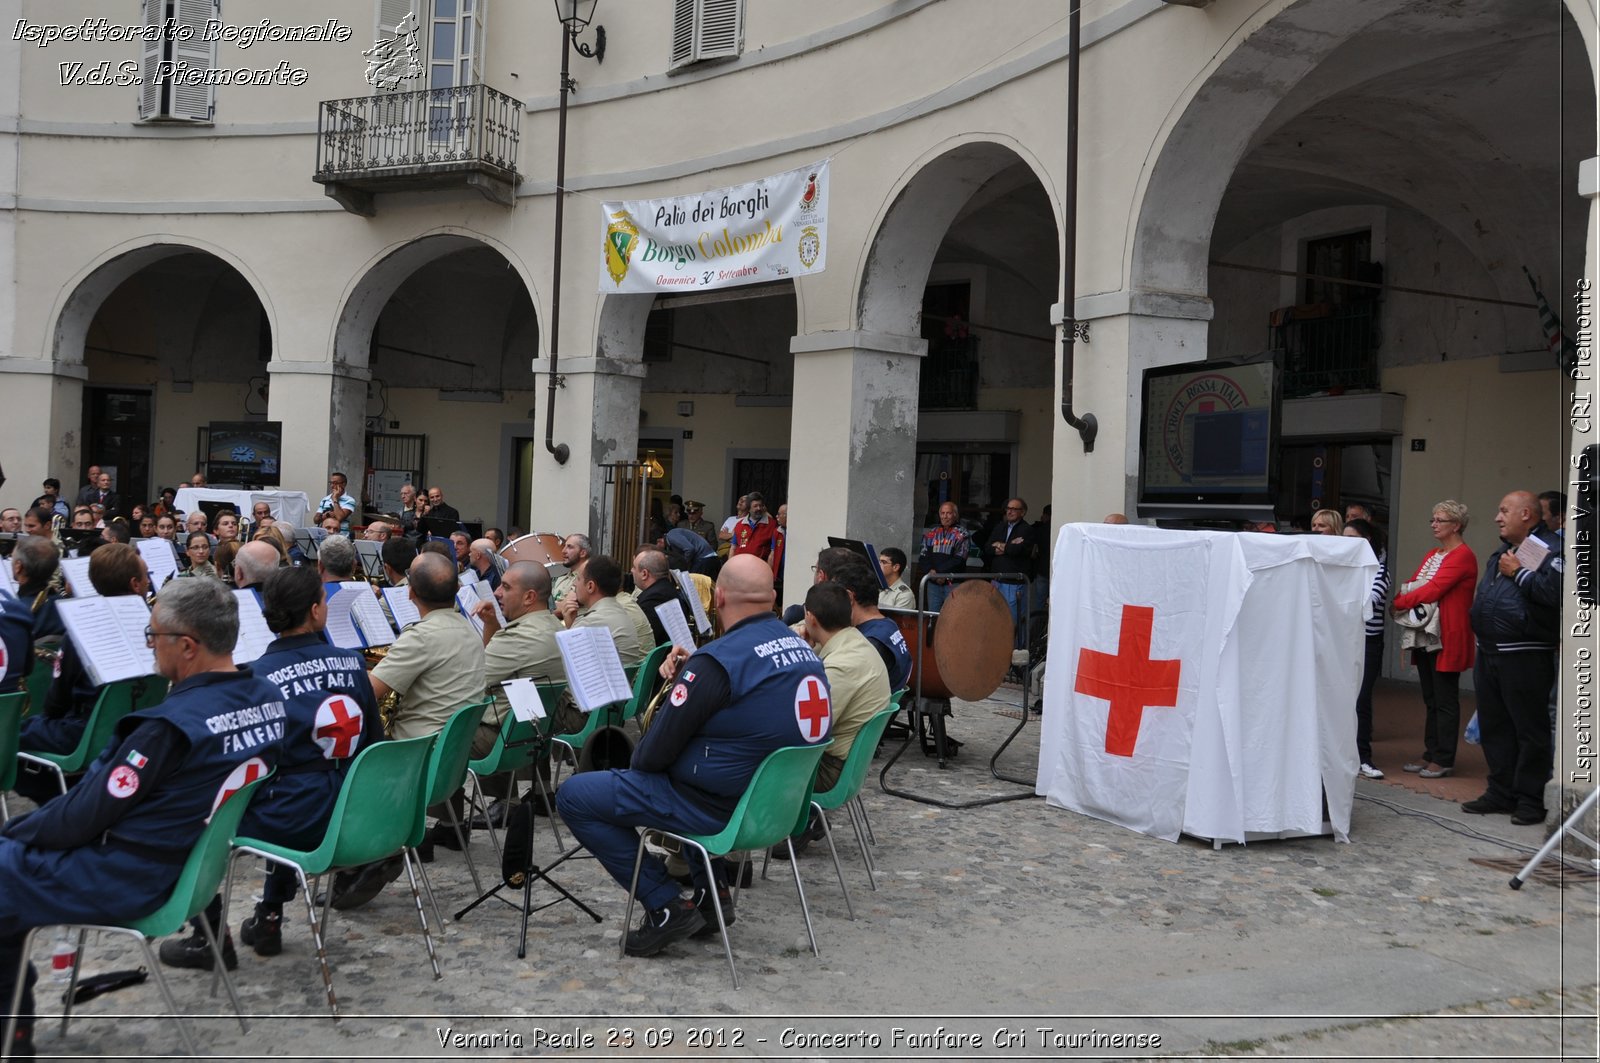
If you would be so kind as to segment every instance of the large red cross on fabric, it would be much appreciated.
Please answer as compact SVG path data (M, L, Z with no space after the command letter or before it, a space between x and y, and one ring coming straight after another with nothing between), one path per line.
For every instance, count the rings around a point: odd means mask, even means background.
M262 777L267 771L267 764L259 757L253 757L234 769L220 787L212 808L212 815L237 792Z
M1106 751L1113 755L1132 757L1145 707L1171 707L1177 704L1181 660L1151 660L1154 607L1123 605L1118 652L1114 655L1086 648L1080 651L1075 691L1110 702L1105 744Z
M332 719L326 723L320 723L315 730L314 737L323 748L326 756L331 759L341 759L351 756L353 745L361 732L362 716L359 710L352 711L352 706L345 697L333 697L324 702L318 714L320 721L326 712Z
M828 694L820 680L813 676L807 676L801 683L797 691L796 700L796 709L797 717L801 723L809 726L808 741L817 741L826 734L831 719L831 708Z

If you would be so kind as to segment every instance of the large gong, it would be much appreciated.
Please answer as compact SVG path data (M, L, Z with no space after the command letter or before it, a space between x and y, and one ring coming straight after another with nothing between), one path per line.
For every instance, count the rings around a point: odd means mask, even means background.
M954 696L966 701L980 701L998 689L1010 668L1015 635L1011 613L1004 599L990 582L983 580L965 580L958 583L946 600L938 616L933 635L934 654L943 683Z

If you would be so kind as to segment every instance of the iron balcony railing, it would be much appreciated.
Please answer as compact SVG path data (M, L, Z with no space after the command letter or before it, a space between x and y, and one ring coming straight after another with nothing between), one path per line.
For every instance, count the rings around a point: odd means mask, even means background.
M1269 347L1284 351L1284 397L1289 398L1377 389L1380 383L1379 324L1381 301L1368 300L1335 304L1324 303L1284 308L1274 313L1269 334Z
M464 86L330 100L320 103L316 179L325 183L445 169L487 169L515 181L522 105L516 100L480 83Z

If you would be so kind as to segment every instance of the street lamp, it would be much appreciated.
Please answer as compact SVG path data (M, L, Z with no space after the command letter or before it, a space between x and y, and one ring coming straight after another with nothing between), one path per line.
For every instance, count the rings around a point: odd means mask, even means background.
M602 61L605 48L604 27L596 27L596 44L592 50L575 39L593 19L598 0L554 0L558 18L564 27L559 92L557 164L555 182L555 200L550 327L550 360L545 445L558 464L564 466L570 455L570 447L554 441L554 420L557 390L562 381L558 373L565 179L565 162L568 97L574 83L569 73L571 52L576 48L580 55Z

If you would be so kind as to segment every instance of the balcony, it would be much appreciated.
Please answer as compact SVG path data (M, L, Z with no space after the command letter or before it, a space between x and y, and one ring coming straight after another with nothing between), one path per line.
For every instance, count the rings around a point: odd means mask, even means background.
M1269 328L1269 348L1284 351L1283 398L1290 399L1318 395L1341 395L1348 391L1375 390L1379 387L1379 300L1338 303L1320 303L1281 308L1272 313Z
M496 203L512 207L516 188L521 179L516 169L522 104L480 83L465 86L331 100L320 103L315 180L347 211L369 217L375 213L375 194L384 192L471 188Z

